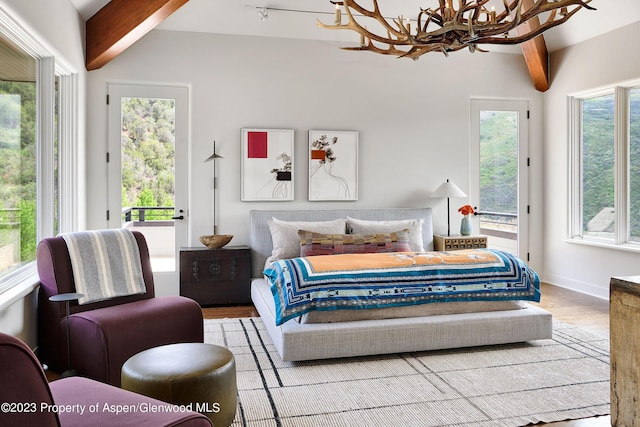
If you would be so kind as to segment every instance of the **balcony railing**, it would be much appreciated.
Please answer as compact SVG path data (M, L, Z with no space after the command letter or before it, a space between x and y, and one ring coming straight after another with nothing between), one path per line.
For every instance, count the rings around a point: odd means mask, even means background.
M20 251L21 247L21 237L20 208L6 208L0 210L0 277L13 270L22 264L20 260L21 255Z
M517 240L518 215L510 213L486 211L477 211L475 215L480 215L480 231L482 234L499 237L511 240Z
M138 227L145 226L168 226L173 225L174 221L172 217L174 214L174 206L162 206L160 207L124 207L122 210L122 219L124 224L132 224Z
M145 237L149 251L152 267L154 272L167 271L175 271L175 221L171 218L174 214L174 207L166 206L160 207L125 207L122 211L123 227L133 231L140 231Z
M0 225L3 229L10 228L18 228L20 224L19 219L20 208L5 208L0 210Z

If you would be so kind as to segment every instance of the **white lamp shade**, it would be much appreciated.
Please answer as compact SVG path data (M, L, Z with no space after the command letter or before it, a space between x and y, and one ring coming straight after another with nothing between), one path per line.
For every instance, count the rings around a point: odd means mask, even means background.
M442 184L432 193L432 197L452 198L455 197L462 198L467 197L467 194L465 193L458 187L453 183L448 180Z

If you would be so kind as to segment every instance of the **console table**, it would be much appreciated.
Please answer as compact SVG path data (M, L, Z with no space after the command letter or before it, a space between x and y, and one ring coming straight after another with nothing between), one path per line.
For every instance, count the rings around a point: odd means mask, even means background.
M240 305L251 304L250 289L251 259L249 246L227 246L219 249L211 249L204 247L186 247L180 248L180 295L192 298L202 306L229 305Z

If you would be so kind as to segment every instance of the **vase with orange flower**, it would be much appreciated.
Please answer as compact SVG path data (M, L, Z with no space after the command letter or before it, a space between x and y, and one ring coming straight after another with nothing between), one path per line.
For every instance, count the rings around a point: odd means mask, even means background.
M470 215L475 213L473 207L469 205L465 205L457 209L463 216L460 227L460 235L470 235L472 232L472 226L471 222Z

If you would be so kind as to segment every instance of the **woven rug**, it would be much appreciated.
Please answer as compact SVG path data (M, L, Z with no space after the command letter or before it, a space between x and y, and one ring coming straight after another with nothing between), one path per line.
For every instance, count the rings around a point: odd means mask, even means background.
M523 426L529 424L582 418L609 414L609 340L560 322L554 322L554 339L518 344L307 362L283 362L275 350L261 320L256 318L205 320L205 341L230 348L236 358L239 405L233 426L339 427L352 426L419 426Z

